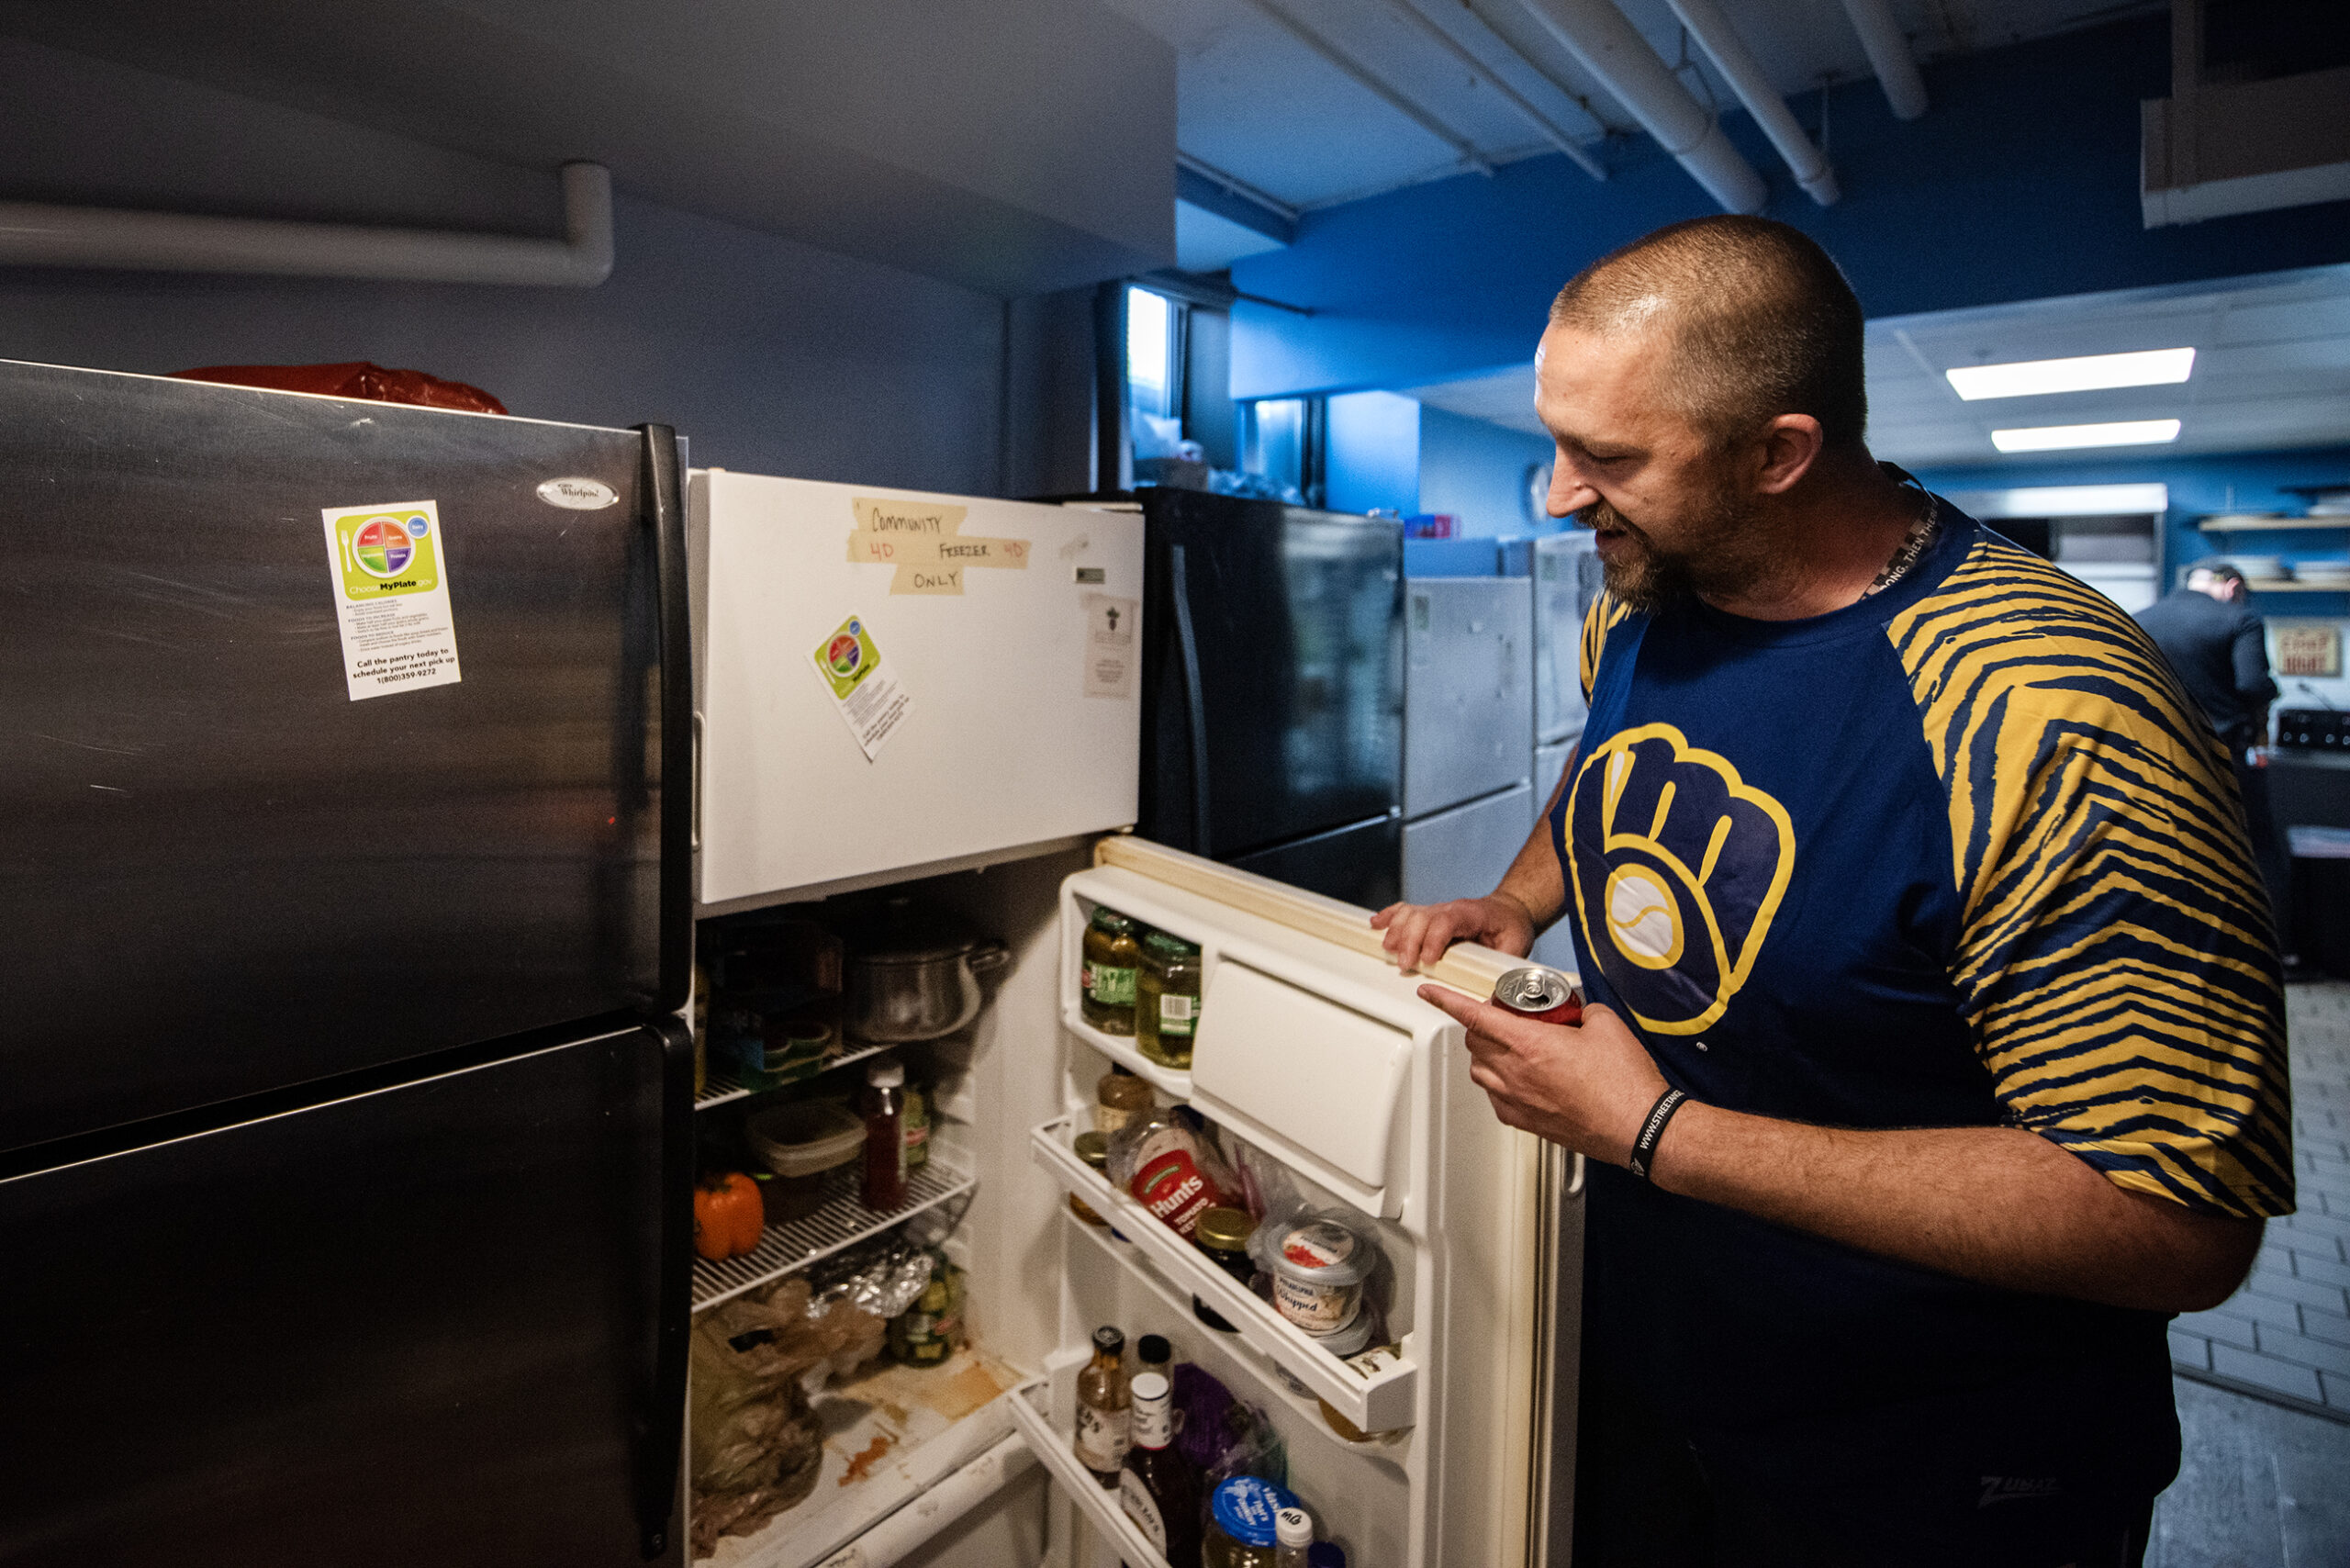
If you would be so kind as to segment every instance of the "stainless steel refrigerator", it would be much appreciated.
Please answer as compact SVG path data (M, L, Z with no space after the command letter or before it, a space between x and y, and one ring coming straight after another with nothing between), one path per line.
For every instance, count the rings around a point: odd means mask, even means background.
M615 1564L681 1560L675 1522L688 1300L691 1045L673 1023L691 969L688 798L689 687L677 447L666 429L599 429L0 362L0 925L8 1005L0 1019L0 1402L11 1437L0 1475L0 1563Z
M1144 837L1373 910L1400 897L1403 734L1402 524L1397 521L1315 511L1268 502L1160 487L1141 492L1146 525L1142 757L1136 831Z
M1484 895L1496 885L1532 828L1536 808L1530 782L1534 715L1532 594L1524 577L1443 577L1406 579L1406 684L1402 887L1404 899L1421 904Z
M1533 795L1536 812L1545 810L1579 742L1587 716L1580 678L1581 633L1585 613L1602 588L1602 568L1590 531L1573 526L1534 541L1531 554L1534 599L1535 711ZM1570 971L1577 967L1570 927L1562 921L1539 938L1531 955L1538 960Z

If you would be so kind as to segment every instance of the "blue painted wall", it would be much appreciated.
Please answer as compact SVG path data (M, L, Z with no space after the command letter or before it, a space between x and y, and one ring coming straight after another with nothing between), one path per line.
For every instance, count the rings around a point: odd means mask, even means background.
M2290 558L2350 555L2350 529L2321 529L2206 535L2193 526L2203 515L2229 511L2299 513L2305 500L2279 487L2350 481L2350 446L2296 451L2176 457L2105 457L1920 470L1918 477L1937 492L2021 487L2161 482L2169 487L2170 508L2164 520L2163 557L2166 588L2182 564L2232 552L2276 554ZM2350 593L2285 593L2255 596L2255 606L2265 617L2337 617L2350 614Z
M2150 17L1945 62L1925 69L1932 107L1917 122L1894 121L1873 81L1830 90L1830 151L1846 196L1824 209L1796 190L1783 165L1743 112L1725 117L1726 132L1772 184L1770 215L1804 228L1838 257L1873 318L2350 261L2350 203L2334 203L2144 230L2139 207L2139 100L2168 95L2167 17ZM1527 363L1556 288L1587 262L1659 225L1718 210L1681 169L1645 137L1608 153L1613 179L1596 184L1559 155L1539 158L1306 215L1291 248L1235 263L1237 288L1315 309L1309 319L1241 302L1234 308L1233 397L1246 398L1411 385ZM1821 97L1807 93L1791 106L1816 132Z
M1462 533L1475 537L1521 536L1556 532L1557 521L1530 515L1525 498L1525 474L1528 465L1550 462L1553 445L1546 439L1434 408L1422 408L1417 511L1456 515Z
M1358 512L1383 510L1407 516L1418 510L1422 407L1417 400L1385 392L1368 392L1331 398L1327 404L1326 496L1330 510Z

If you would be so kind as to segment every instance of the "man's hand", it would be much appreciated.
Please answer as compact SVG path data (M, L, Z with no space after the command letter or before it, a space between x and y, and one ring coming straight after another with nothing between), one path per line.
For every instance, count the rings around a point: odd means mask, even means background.
M1507 892L1498 891L1483 899L1453 901L1432 905L1392 904L1371 916L1371 927L1385 932L1382 946L1406 973L1433 964L1455 941L1471 941L1521 958L1529 951L1538 925L1528 907Z
M1668 1085L1641 1042L1609 1007L1587 1004L1581 1027L1535 1022L1441 985L1422 985L1418 995L1464 1025L1472 1081L1488 1093L1498 1120L1595 1159L1624 1166L1642 1121Z

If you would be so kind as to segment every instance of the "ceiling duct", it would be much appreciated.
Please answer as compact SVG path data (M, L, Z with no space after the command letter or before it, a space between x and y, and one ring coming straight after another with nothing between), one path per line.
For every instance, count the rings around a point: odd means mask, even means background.
M2350 65L2339 64L2340 36L2262 39L2267 48L2245 48L2244 40L2211 35L2204 0L2173 0L2173 96L2142 103L2142 218L2145 229L2212 218L2350 198ZM2286 73L2277 69L2284 62L2331 66Z
M1560 40L1727 211L1751 214L1761 210L1768 197L1762 176L1729 143L1712 114L1696 102L1610 0L1520 0L1528 12Z
M1921 117L1929 106L1923 81L1905 34L1892 14L1888 0L1843 0L1844 7L1896 118L1911 121Z
M1801 188L1821 206L1833 205L1841 196L1836 176L1825 155L1808 139L1755 58L1712 0L1668 0L1673 13L1708 55L1790 168Z
M600 164L571 162L561 172L565 238L560 240L0 202L0 264L305 276L485 285L595 286L609 277L614 258L610 173Z

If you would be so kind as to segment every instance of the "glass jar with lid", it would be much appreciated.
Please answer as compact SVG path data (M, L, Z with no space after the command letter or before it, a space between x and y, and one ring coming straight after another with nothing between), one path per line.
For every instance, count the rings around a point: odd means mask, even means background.
M1081 946L1080 1009L1087 1023L1107 1034L1130 1036L1136 1033L1136 1004L1137 972L1142 960L1137 923L1106 906L1097 907L1083 935Z
M1152 931L1144 939L1136 991L1135 1033L1137 1046L1148 1058L1171 1069L1190 1070L1202 985L1201 954L1198 946L1167 933Z

